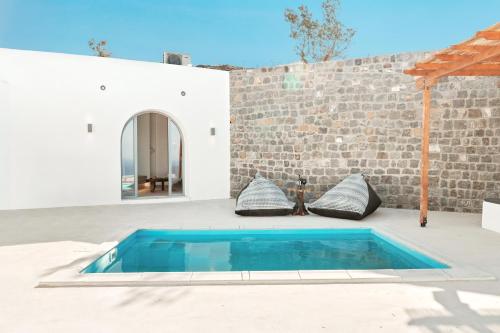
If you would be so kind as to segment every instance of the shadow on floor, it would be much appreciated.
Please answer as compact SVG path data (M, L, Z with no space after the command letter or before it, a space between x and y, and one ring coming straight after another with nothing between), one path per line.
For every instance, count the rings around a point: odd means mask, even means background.
M146 305L153 305L151 306L159 305L163 306L168 305L172 305L177 302L190 293L189 287L133 287L131 288L127 288L127 294L123 296L123 300L116 304L117 307L123 307L139 303Z
M80 257L66 264L61 265L52 267L43 271L38 278L42 278L50 275L60 270L62 270L73 267L75 268L75 271L79 265L92 259L96 259L96 256L94 252L93 254L82 257Z
M488 326L495 325L500 326L500 308L495 308L483 310L489 314L480 314L459 298L458 291L469 291L467 290L453 288L449 286L445 287L441 286L441 290L433 291L433 299L445 309L441 311L433 309L408 309L407 312L412 319L408 322L408 326L413 326L424 327L431 332L436 333L443 333L458 330L470 332L487 333L492 333L497 332ZM485 294L492 295L493 293L486 292L483 284L481 291L477 290L471 292L478 292ZM500 294L497 292L493 294Z

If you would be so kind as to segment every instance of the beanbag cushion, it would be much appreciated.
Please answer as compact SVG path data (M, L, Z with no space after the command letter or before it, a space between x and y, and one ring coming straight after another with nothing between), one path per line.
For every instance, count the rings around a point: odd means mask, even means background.
M257 173L252 181L242 189L237 198L235 214L246 216L274 216L287 215L292 213L295 204L287 199L282 190L271 181Z
M322 216L359 220L372 213L380 206L381 200L370 185L364 178L362 174L353 174L328 191L316 201L308 206L309 211Z

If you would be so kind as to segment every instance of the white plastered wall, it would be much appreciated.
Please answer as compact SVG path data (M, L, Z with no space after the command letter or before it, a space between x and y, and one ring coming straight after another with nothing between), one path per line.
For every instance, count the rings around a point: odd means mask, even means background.
M225 72L181 66L106 58L4 49L0 49L0 209L11 209L108 204L122 204L120 170L120 140L123 126L135 114L147 111L161 112L173 119L181 130L184 142L184 186L186 198L192 200L229 198L229 75ZM87 123L93 123L94 133L87 133ZM211 126L217 127L216 136L210 136Z

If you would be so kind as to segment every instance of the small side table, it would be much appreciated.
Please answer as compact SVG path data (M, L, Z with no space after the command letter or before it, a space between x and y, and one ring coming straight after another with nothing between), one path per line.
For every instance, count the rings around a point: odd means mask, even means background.
M165 191L165 182L169 181L168 180L168 178L160 177L153 177L146 180L150 182L150 190L151 192L155 192L156 188L156 184L157 182L161 183L161 191Z
M482 221L482 228L486 229L500 233L500 198L488 198L483 200Z

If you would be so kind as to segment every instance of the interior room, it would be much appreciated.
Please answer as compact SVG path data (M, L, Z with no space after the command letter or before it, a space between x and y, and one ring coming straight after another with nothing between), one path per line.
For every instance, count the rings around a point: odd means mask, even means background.
M125 126L122 136L122 195L123 199L135 198L183 195L182 167L182 141L181 134L176 124L166 116L160 113L152 112L147 112L132 117Z

